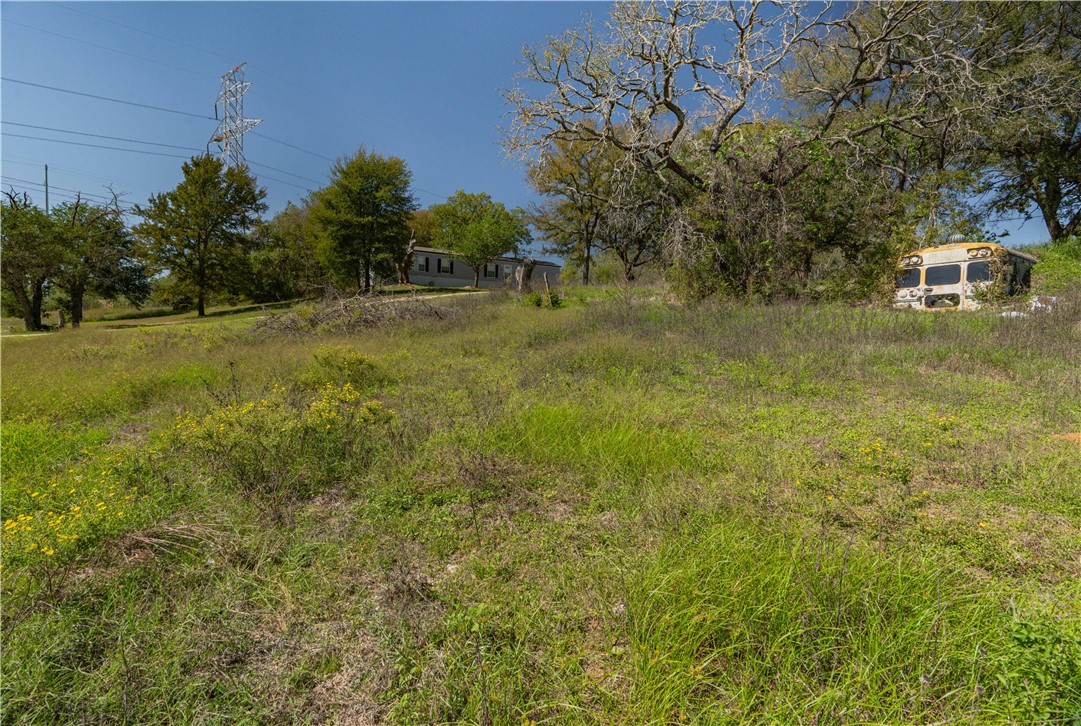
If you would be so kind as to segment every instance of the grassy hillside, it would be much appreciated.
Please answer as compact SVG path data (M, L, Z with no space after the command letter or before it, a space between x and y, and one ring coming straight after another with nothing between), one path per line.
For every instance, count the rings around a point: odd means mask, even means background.
M1064 305L1046 315L928 314L823 306L672 305L653 292L634 296L602 292L577 295L554 311L488 297L442 300L448 315L349 336L287 337L241 325L207 324L138 330L80 330L4 342L3 387L2 722L555 723L1062 723L1081 714L1081 446L1053 435L1081 432L1081 308Z

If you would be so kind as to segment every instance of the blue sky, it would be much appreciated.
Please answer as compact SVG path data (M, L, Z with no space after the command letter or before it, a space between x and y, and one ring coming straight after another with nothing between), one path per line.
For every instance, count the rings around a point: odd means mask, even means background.
M3 82L1 99L3 187L29 191L36 201L43 202L43 164L49 164L50 203L60 203L75 190L102 196L110 183L128 203L144 202L150 193L172 188L179 182L182 159L22 138L32 136L186 156L205 147L215 127L214 104L222 74L244 61L253 86L245 97L245 115L264 120L244 141L246 159L267 190L270 214L326 183L331 160L361 146L405 159L414 175L414 190L421 207L436 203L458 190L487 193L512 208L534 200L521 167L503 157L498 129L507 110L498 91L513 84L521 49L578 23L587 12L601 20L607 13L606 3L135 3L0 3L2 76L25 83ZM27 82L175 110L204 118L135 107L29 86ZM1042 224L1035 220L1009 239L1014 245L1047 237ZM101 136L174 145L180 149L118 141ZM92 137L45 130L34 126L99 135Z
M362 146L405 159L413 173L416 195L422 207L441 201L459 188L488 194L509 206L524 205L532 199L522 168L504 158L497 129L506 110L498 90L512 84L521 48L577 23L587 10L606 14L606 4L539 3L2 3L2 65L3 77L212 117L203 119L108 102L11 82L2 83L3 185L26 189L42 203L43 164L49 163L50 201L57 204L74 190L103 195L109 182L131 202L144 201L151 192L172 188L179 180L181 159L26 139L31 136L189 156L187 149L204 149L217 124L212 118L221 75L240 62L247 62L246 77L253 85L245 97L245 115L263 119L255 134L244 137L245 155L267 190L271 212L326 183L330 160ZM42 130L29 125L181 146L175 149ZM287 142L310 153L290 148L269 139Z

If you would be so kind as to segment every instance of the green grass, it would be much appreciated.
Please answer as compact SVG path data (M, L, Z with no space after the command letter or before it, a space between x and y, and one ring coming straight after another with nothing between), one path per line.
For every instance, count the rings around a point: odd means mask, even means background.
M21 341L4 350L2 459L3 569L2 722L53 723L95 718L118 722L665 723L1067 723L1081 715L1081 449L1051 435L1081 431L1081 311L1067 304L1048 316L938 315L825 306L674 305L658 289L636 293L572 290L557 310L481 295L439 300L459 314L350 336L276 337L238 321L117 331L95 326ZM74 506L92 513L48 525Z

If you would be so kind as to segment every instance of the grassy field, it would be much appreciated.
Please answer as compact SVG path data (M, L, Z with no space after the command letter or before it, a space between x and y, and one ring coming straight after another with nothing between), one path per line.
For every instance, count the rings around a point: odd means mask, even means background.
M3 351L2 722L6 723L807 723L1081 723L1081 446L1053 435L1081 432L1081 305L1026 318L821 306L675 305L660 290L571 292L563 308L544 309L488 295L438 301L449 314L349 336L289 337L226 322L119 331L91 327L5 343Z

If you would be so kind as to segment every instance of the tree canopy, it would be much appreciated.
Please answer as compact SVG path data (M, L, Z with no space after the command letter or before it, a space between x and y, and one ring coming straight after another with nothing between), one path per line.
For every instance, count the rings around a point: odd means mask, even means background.
M520 210L508 211L502 203L496 202L486 193L469 194L460 189L444 203L430 207L436 223L434 244L447 250L467 264L474 272L474 286L478 286L483 267L493 259L517 251L520 246L528 244L531 237Z
M644 174L655 179L661 260L699 290L774 293L805 288L838 262L889 274L901 247L938 240L1001 213L1042 214L1053 241L1077 232L1081 219L1081 94L1077 93L1081 9L1073 4L872 2L839 7L797 4L672 2L616 3L603 26L587 21L524 51L520 83L503 94L514 111L503 140L507 152L531 165L531 179L547 184L554 158L600 159L617 152L616 168L638 168L608 184L607 198L637 199ZM587 247L595 232L558 207L568 202L581 221L600 214L576 187L564 185L543 211L572 231L544 230Z
M27 194L18 195L14 191L6 193L0 204L0 249L3 263L0 267L0 279L5 287L17 300L22 311L25 329L30 330L42 330L42 304L48 281L58 272L63 261L64 251L61 241L49 216L32 202Z
M78 326L82 323L84 298L88 292L106 298L124 297L138 306L151 294L150 282L146 267L137 257L136 243L130 231L124 223L117 199L111 204L89 203L77 197L75 202L65 203L53 209L51 215L55 233L63 250L62 260L53 282L64 293L61 302L73 326Z
M175 283L190 291L196 300L198 316L204 316L207 297L210 293L236 287L246 267L252 239L245 233L257 222L259 214L267 209L263 201L266 194L246 168L226 167L223 162L208 155L194 157L182 165L183 179L174 190L151 196L146 206L136 205L134 212L144 220L133 229L142 244L145 256L160 270L168 270Z
M312 213L324 239L324 258L328 265L345 279L351 279L359 289L370 290L375 276L385 277L393 274L395 263L405 256L409 237L409 214L418 207L410 189L412 175L404 161L397 157L388 157L361 148L353 157L338 159L331 171L331 183L314 195Z

